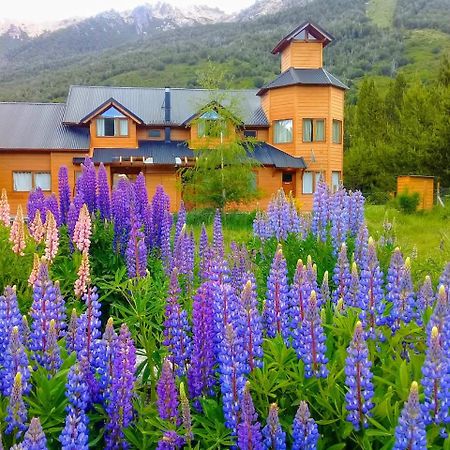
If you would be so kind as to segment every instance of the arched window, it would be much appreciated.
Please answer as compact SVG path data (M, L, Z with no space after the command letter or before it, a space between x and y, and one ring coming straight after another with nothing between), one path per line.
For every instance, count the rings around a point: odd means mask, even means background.
M97 118L96 122L97 136L99 137L128 136L129 132L128 122L128 118L118 110L112 106L106 110Z

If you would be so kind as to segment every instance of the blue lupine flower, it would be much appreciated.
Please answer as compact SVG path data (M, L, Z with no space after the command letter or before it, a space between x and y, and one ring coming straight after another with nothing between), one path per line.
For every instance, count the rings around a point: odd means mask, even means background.
M367 419L371 414L370 412L374 405L372 401L374 392L372 380L373 376L371 370L372 363L369 360L368 349L365 341L362 323L358 321L355 328L353 338L347 350L347 355L345 367L345 371L346 377L345 384L348 390L345 397L346 401L346 408L348 412L347 420L353 424L355 429L359 430L362 425L365 429L368 425Z
M32 223L35 217L36 212L39 210L42 221L46 217L45 196L41 188L38 187L29 193L27 204L27 208L28 224Z
M45 207L46 211L50 211L53 215L55 219L57 226L61 226L60 218L58 202L56 195L53 193L46 197L45 202Z
M81 166L82 170L81 174L77 181L76 187L76 191L81 193L87 206L90 213L95 213L97 204L97 181L96 170L94 164L90 158L87 156Z
M268 337L274 337L278 334L282 335L285 341L288 341L290 332L289 321L289 288L287 278L287 265L282 250L281 245L279 245L275 254L267 281L267 295L265 303L263 316Z
M178 450L184 447L185 441L183 437L178 435L175 431L172 430L164 432L163 438L159 441L157 445L156 450Z
M119 335L115 343L113 358L111 389L109 398L109 402L106 407L108 418L105 429L105 449L110 450L126 446L124 439L123 431L131 422L133 415L133 406L132 402L134 394L135 380L136 353L134 344L127 326L122 324Z
M107 173L103 163L100 163L97 176L98 191L97 202L97 209L99 212L101 220L109 220L111 217L111 207L110 190Z
M22 375L19 371L15 376L12 390L7 408L7 415L5 421L8 424L5 431L6 435L15 432L15 439L19 438L26 429L27 411L24 403L22 394L23 390L22 385Z
M349 228L348 205L349 197L346 192L345 189L341 188L333 194L331 201L331 209L330 213L331 221L331 228L330 232L333 245L333 253L337 254L343 243L344 245L349 232Z
M54 375L59 369L62 363L62 360L60 354L60 348L58 344L57 333L54 319L51 319L49 325L47 340L46 350L44 354L44 365L50 373Z
M330 194L329 189L326 183L322 182L317 184L314 195L313 204L312 223L311 228L314 235L320 240L324 242L327 240L327 230L330 218Z
M193 345L191 363L188 373L188 384L190 397L195 399L203 395L207 395L212 393L212 388L215 383L214 370L215 361L214 352L214 330L213 307L213 292L211 282L205 282L199 288L193 298L193 310L192 314L193 330Z
M146 207L148 203L148 197L146 185L145 176L141 171L135 181L133 187L135 194L135 202L134 206L135 212L140 222L142 222L144 218L145 214Z
M72 411L67 414L64 428L62 433L59 438L62 450L88 450L88 428L86 424L88 420L86 414L80 411L78 415Z
M116 187L112 193L111 208L114 221L114 249L124 255L129 239L129 235L131 228L132 199L131 194L132 189L130 183L121 177Z
M292 450L316 450L319 438L318 428L313 418L311 417L307 403L305 401L301 401L293 422L292 436L293 440Z
M77 327L78 329L78 317L77 312L75 308L73 308L72 311L66 335L66 348L69 354L75 351L76 351Z
M195 243L193 237L187 232L185 224L180 231L176 241L175 240L172 263L172 267L178 269L178 272L186 282L188 287L192 286L194 275L194 261Z
M425 423L428 424L434 423L438 425L442 425L448 421L450 385L448 371L448 362L443 348L444 342L443 338L440 334L438 328L434 325L428 338L428 347L425 361L422 368L422 372L423 376L422 381L425 397L423 408L425 415Z
M398 246L394 251L391 257L390 265L388 269L387 277L386 296L386 300L392 304L392 309L394 309L394 305L399 303L400 299L401 283L402 275L402 271L404 264L403 256ZM392 326L397 317L391 313L387 319L388 324Z
M99 377L98 382L104 406L106 405L109 399L111 391L111 385L113 376L114 352L116 345L116 341L118 337L114 329L112 318L109 318L105 327L105 331L104 332L98 348L99 355L97 359L97 364L98 366L97 371L100 376Z
M47 450L47 441L40 422L39 418L35 417L31 420L29 427L24 436L23 445L24 449L29 450Z
M172 266L172 254L170 241L171 237L172 217L171 213L166 213L163 218L163 221L161 226L160 245L159 249L160 249L162 263L167 275L170 275L170 270Z
M241 305L243 312L243 331L244 345L248 358L248 362L249 370L251 371L256 367L262 367L263 350L262 347L263 340L262 319L258 310L258 302L255 283L252 275L249 274L249 279L245 285L241 297Z
M179 405L177 389L176 387L174 374L171 362L166 358L163 363L159 380L158 381L156 389L158 397L156 403L160 419L172 421L175 425L178 420L178 405Z
M355 241L354 260L359 268L364 269L368 262L368 241L369 237L367 225L363 223L359 229Z
M321 322L321 318L319 309L317 305L317 300L315 291L313 291L309 298L305 313L305 317L300 326L299 335L297 340L293 341L293 346L297 353L298 357L302 359L304 363L305 377L309 378L313 376L326 378L328 371L326 365L328 361L325 355L326 349L325 341L326 339Z
M71 198L71 190L68 179L68 170L66 166L60 166L58 173L58 181L59 203L59 215L61 224L67 224L67 217L69 209Z
M222 225L221 214L219 209L217 209L214 217L213 228L213 243L212 247L215 256L219 258L223 258L224 254L224 250L223 235Z
M356 262L353 262L352 265L350 280L349 287L347 294L346 302L347 306L356 307L361 307L360 298L360 279Z
M199 246L199 271L201 279L204 280L207 278L211 267L212 257L212 250L209 245L208 237L206 229L204 223L202 225Z
M399 418L395 433L395 442L393 450L426 450L427 448L425 424L419 401L418 389L418 385L416 381L413 381L411 385L410 393Z
M262 435L260 429L261 427L258 421L258 416L255 410L249 388L249 382L247 382L243 394L241 402L241 409L240 420L237 429L237 443L239 450L263 450L264 448Z
M286 434L283 430L280 424L278 414L278 407L275 403L270 405L269 413L267 420L267 425L262 429L262 433L264 438L264 448L267 450L286 450Z
M365 199L360 191L351 192L350 190L348 197L347 206L348 209L349 229L350 234L356 236L359 231L364 225L364 209ZM367 241L367 235L366 240Z
M347 255L347 248L344 242L340 248L339 255L333 273L333 281L336 287L332 294L333 303L336 305L341 298L346 306L348 306L348 293L351 279L350 268Z
M186 214L187 216L185 205L183 199L180 204L180 208L179 208L177 216L177 220L175 228L174 241L176 243L181 232L186 223Z
M145 277L147 272L147 250L145 242L145 237L141 229L140 223L137 217L131 218L132 225L125 253L125 257L127 266L128 278Z
M447 299L450 304L450 261L445 267L443 272L440 277L439 281L439 285L443 285L447 294Z
M242 336L239 336L232 324L227 324L225 330L224 342L222 343L218 357L219 364L220 384L223 400L223 407L225 419L225 425L235 434L236 430L240 405L245 385L245 375L247 372L247 356L243 344Z
M437 298L433 312L427 325L427 334L430 335L432 327L437 326L439 333L444 333L444 329L447 324L450 320L450 307L446 291L445 286L441 284L439 288Z
M325 271L323 275L322 283L320 291L320 301L319 306L321 307L325 305L330 301L331 301L331 295L329 285L329 276L328 271Z
M427 308L433 307L436 300L436 296L433 288L431 279L428 274L425 278L424 283L421 285L417 294L417 311L416 318L418 325L422 324L422 317Z
M163 241L165 239L163 235L167 232L162 229L166 227L170 228L172 223L172 218L170 212L170 200L168 196L161 185L157 185L155 194L152 199L150 211L151 210L152 217L151 224L152 222L151 236L150 240L152 244L153 248L162 249Z

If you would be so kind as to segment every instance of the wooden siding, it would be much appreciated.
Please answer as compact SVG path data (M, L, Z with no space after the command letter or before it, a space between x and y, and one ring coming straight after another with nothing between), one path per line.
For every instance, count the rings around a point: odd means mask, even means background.
M281 72L283 72L290 68L311 68L315 69L323 67L323 50L322 43L318 42L292 41L281 54Z
M168 195L170 199L170 205L173 213L179 209L181 201L181 193L179 188L177 171L173 170L171 171L166 169L164 170L148 169L144 169L145 173L146 185L149 198L150 200L155 193L158 185L162 185L165 191Z
M137 129L136 124L133 120L128 120L128 126L129 134L128 136L98 137L96 129L96 119L94 118L90 123L90 145L91 149L96 148L138 148L137 133Z
M137 137L138 141L144 140L161 141L165 140L165 132L164 127L153 127L141 126L137 125ZM189 140L191 135L189 129L184 127L171 127L171 140L176 141L185 141ZM151 129L160 131L160 137L152 137L148 135Z
M210 148L214 148L220 145L220 138L206 137L198 137L198 127L196 123L193 123L190 129L190 139L189 144L190 148L195 149ZM223 136L223 143L233 142L236 138L236 131L233 125L229 124L228 128L228 132L226 136Z
M410 194L414 193L418 193L420 197L420 201L418 207L419 210L432 210L434 203L434 180L432 177L410 176L399 176L397 179L397 195L406 192Z

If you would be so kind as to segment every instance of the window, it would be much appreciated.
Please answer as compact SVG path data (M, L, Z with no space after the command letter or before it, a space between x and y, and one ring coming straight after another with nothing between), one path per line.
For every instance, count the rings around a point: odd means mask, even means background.
M316 172L315 175L315 191L317 188L318 184L322 181L324 181L323 177L323 173L321 172Z
M257 136L257 131L255 130L244 130L244 137L256 138Z
M325 141L325 119L303 119L303 142L311 142L315 141L317 142L321 142Z
M292 183L293 179L293 173L291 172L283 172L282 175L282 183L284 183L288 184Z
M274 140L273 138L274 143L288 143L292 142L293 138L293 119L288 119L286 120L282 120L274 121Z
M157 129L151 129L149 132L149 137L161 137L161 130Z
M342 121L334 119L332 125L332 142L338 144L342 143Z
M35 188L39 187L44 191L51 191L51 177L50 172L33 172L13 172L13 190L16 192L26 192L30 191Z
M332 174L332 192L336 192L339 188L341 183L341 179L340 172L338 171L333 171Z
M304 172L303 175L303 186L302 190L303 194L312 194L313 192L313 181L314 175L313 177L313 172Z
M97 135L99 137L127 136L128 136L129 132L128 125L128 120L125 115L124 115L114 107L110 107L110 108L102 113L96 121Z
M197 125L198 137L215 137L226 136L228 133L228 131L226 123L217 112L213 110L214 111L208 111L202 114L199 118Z

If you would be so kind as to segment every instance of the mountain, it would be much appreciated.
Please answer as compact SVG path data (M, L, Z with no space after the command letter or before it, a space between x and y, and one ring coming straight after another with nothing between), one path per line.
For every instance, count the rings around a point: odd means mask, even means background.
M70 84L95 84L199 87L198 72L205 72L210 61L226 74L225 78L233 87L258 87L274 78L279 71L279 60L269 52L280 38L304 20L313 20L335 36L336 41L325 49L325 64L329 70L351 86L365 75L371 74L386 80L400 71L425 80L432 76L442 56L450 51L450 0L344 0L260 0L250 7L230 17L215 8L195 7L188 10L163 3L142 6L126 12L108 11L93 17L77 21L65 27L33 37L19 33L19 39L12 33L0 37L0 99L44 101L65 99Z

